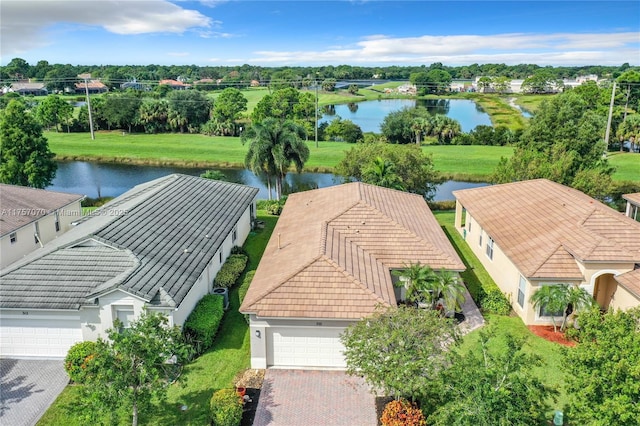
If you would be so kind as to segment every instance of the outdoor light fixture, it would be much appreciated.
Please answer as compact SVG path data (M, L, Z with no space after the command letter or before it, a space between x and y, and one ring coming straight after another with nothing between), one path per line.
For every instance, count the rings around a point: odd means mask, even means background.
M260 330L256 330L255 332L255 336L258 338L262 337L261 336L261 334Z

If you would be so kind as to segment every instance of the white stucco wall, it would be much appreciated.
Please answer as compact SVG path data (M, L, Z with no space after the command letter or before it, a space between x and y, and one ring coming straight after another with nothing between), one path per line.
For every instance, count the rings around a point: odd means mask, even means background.
M40 244L35 242L34 236L36 229L36 222L38 228L40 241L45 244L53 240L67 231L72 227L71 223L78 220L81 215L81 202L77 201L57 210L60 229L56 232L55 225L56 213L53 212L16 230L17 241L12 244L10 240L10 234L4 235L0 240L0 267L3 268L40 248ZM7 209L7 214L19 214L19 211L14 212L10 209Z

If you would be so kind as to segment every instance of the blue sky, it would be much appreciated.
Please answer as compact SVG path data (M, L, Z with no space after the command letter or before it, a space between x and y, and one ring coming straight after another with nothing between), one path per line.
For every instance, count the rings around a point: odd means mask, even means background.
M636 1L404 1L309 1L305 0L283 1L205 0L201 1L13 0L0 0L0 63L6 65L13 57L21 57L34 66L38 60L75 65L119 65L176 64L215 65L308 66L325 65L384 66L427 65L437 61L450 66L490 63L518 64L523 63L557 66L640 64L640 2Z

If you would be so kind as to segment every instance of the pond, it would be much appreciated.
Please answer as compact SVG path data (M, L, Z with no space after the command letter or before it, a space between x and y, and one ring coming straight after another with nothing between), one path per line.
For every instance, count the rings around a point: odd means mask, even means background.
M492 125L489 115L474 101L462 99L386 99L345 104L325 106L325 112L319 122L329 122L338 116L345 120L350 120L359 126L363 132L369 132L380 133L380 124L389 113L417 106L425 107L432 115L441 114L456 120L460 123L463 132L469 132L479 125Z
M174 173L179 173L196 176L200 175L206 169L192 168L162 167L116 164L108 164L77 161L71 162L59 162L56 176L52 184L45 189L56 191L81 194L91 198L104 197L117 197L137 185ZM329 173L305 173L300 174L294 173L288 173L282 189L285 194L336 185L344 182L341 178ZM268 190L265 183L251 172L244 169L213 169L223 172L229 181L243 184L259 188L258 199L269 199ZM438 186L434 197L435 201L453 200L452 191L461 189L484 186L488 183L475 183L456 181L447 181Z

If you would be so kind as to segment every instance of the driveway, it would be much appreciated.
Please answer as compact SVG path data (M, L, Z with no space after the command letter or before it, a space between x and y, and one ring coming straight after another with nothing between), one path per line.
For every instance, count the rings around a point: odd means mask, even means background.
M259 399L253 426L291 426L295 425L310 426L377 426L375 396L369 391L369 387L361 378L350 376L341 371L292 370L267 369Z
M48 360L0 359L0 425L29 426L35 425L40 418L70 381L64 369L62 360Z

